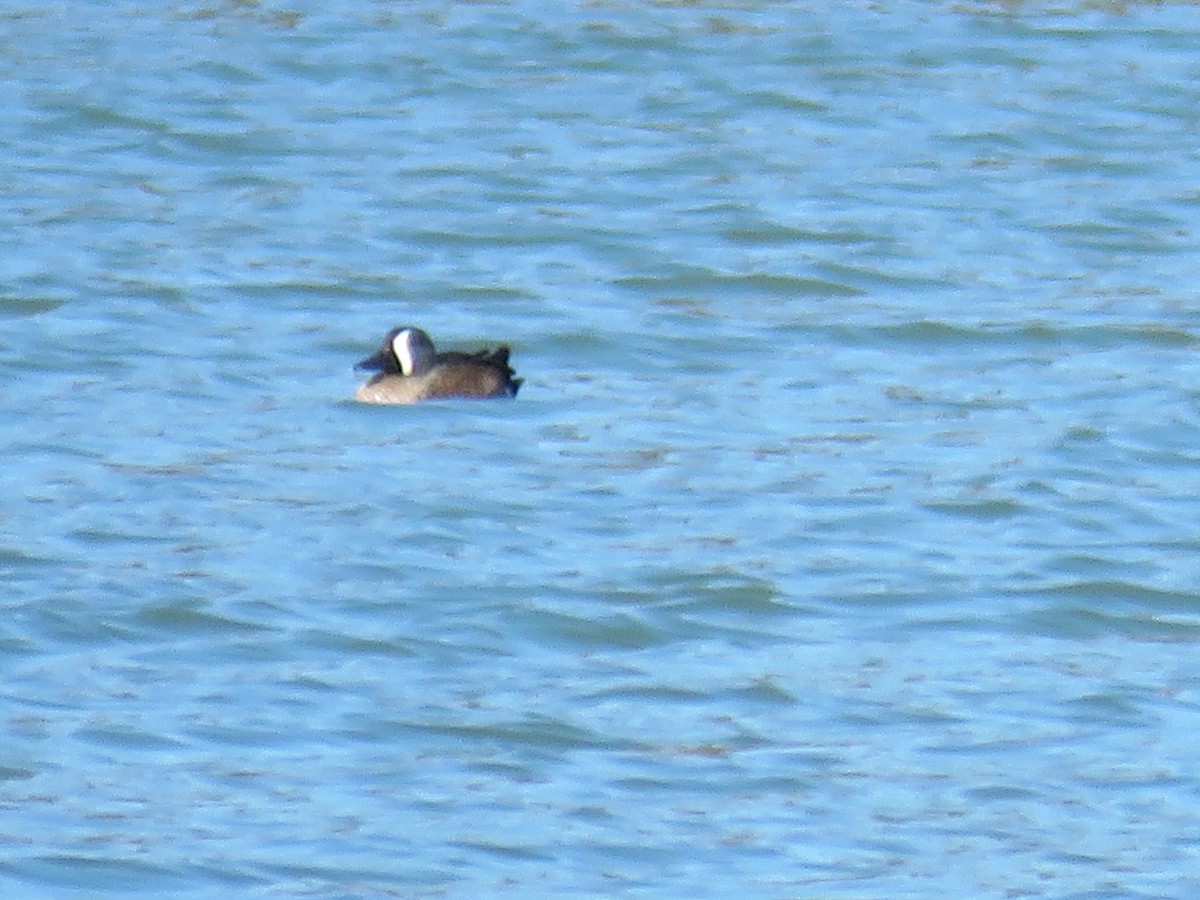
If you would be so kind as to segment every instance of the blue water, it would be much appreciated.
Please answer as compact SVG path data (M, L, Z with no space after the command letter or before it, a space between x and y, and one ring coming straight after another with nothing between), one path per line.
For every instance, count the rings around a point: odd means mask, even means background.
M1191 898L1200 894L1200 654L1200 302L1200 56L1200 20L1191 4L767 3L133 2L8 4L0 14L0 418L5 423L0 481L0 891L4 896L365 897ZM517 401L374 408L351 404L355 363L395 324L420 325L447 348L509 343L525 385Z

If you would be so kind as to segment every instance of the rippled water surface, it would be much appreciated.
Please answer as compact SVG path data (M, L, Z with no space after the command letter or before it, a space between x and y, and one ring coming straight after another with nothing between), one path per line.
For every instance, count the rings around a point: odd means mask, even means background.
M0 494L0 888L5 896L372 897L1192 897L1200 893L1200 654L1200 300L1200 22L1194 4L784 3L123 2L9 3L0 14L0 414L4 422ZM354 364L397 324L419 324L447 347L508 343L525 385L517 401L372 408L351 404Z

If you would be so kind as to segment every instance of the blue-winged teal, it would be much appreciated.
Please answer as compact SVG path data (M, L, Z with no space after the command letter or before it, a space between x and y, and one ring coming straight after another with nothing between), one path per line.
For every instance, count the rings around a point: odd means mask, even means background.
M378 372L356 390L354 398L358 402L381 404L409 404L436 398L486 398L515 397L522 382L508 363L510 350L507 346L472 353L452 352L437 353L429 336L418 328L403 326L388 331L378 352L358 363L355 368Z

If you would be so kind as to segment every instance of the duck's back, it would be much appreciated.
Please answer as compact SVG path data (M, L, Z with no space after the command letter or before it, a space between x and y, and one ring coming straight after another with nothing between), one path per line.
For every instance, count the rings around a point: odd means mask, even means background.
M515 396L522 380L513 378L508 363L508 348L501 348L495 351L470 354L452 352L441 355L432 369L422 375L408 376L393 374L381 374L360 386L355 392L355 400L366 403L409 404L425 400L454 397L483 399Z
M487 398L515 396L515 385L510 392L510 380L505 368L499 368L489 360L448 360L437 365L424 377L426 398L449 397Z

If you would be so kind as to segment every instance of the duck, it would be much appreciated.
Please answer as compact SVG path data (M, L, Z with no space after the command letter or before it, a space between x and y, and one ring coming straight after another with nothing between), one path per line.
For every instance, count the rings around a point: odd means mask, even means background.
M442 398L515 398L524 379L514 378L515 370L509 366L510 347L505 346L468 353L458 352L437 352L431 339L423 330L410 326L400 326L392 329L386 334L378 351L357 363L355 368L377 372L358 388L353 396L356 402L376 404L410 404Z

